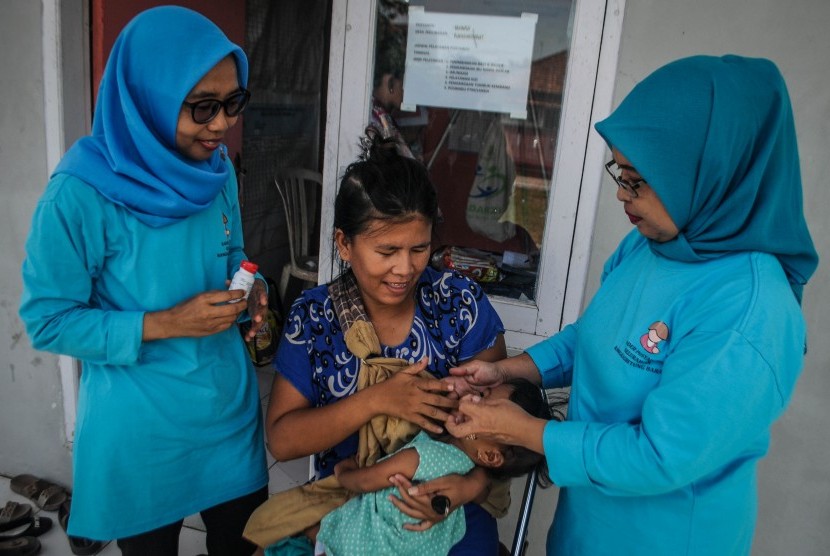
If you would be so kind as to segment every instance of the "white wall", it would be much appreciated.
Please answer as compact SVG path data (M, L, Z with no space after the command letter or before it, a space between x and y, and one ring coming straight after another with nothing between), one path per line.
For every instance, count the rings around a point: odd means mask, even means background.
M42 4L28 0L3 0L3 16L0 20L0 89L4 92L0 106L0 231L0 326L0 463L0 474L8 475L29 472L67 483L70 478L70 455L65 445L60 380L57 357L32 350L17 313L21 290L20 269L24 256L24 244L30 224L31 214L47 180L46 141L44 118L44 102L42 28Z
M830 218L826 215L830 206L830 65L827 58L830 53L830 3L825 0L753 0L627 0L614 107L637 82L662 64L687 55L732 53L771 58L779 67L787 81L795 113L808 224L822 263L805 290L803 305L809 328L809 345L804 370L788 411L775 426L770 452L759 468L759 517L753 555L797 554L801 556L830 554L830 356L830 270ZM609 183L599 205L587 291L596 291L602 264L630 226L614 196L614 186Z

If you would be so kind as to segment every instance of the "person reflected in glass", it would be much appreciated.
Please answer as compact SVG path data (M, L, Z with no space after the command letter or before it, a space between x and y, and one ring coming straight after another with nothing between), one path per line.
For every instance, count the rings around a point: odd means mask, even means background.
M372 93L372 104L369 125L375 129L383 138L389 138L394 140L401 155L415 159L412 150L403 135L393 114L400 109L403 102L403 81L405 62L405 48L397 34L391 33L389 37L379 39L376 49L376 54Z

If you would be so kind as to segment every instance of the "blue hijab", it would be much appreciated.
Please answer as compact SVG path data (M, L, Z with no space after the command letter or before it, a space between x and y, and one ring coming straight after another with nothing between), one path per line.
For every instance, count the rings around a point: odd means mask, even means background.
M784 79L772 61L731 55L722 57L698 56L682 59L662 67L638 84L609 117L595 125L605 141L626 156L659 197L680 231L679 237L664 243L649 241L652 251L677 261L700 261L737 251L769 252L778 258L799 301L804 286L817 267L818 257L804 218L800 169L792 110Z
M235 58L240 86L246 86L248 73L247 59L241 48L231 42L215 24L200 14L182 7L166 6L143 11L122 30L113 47L100 85L92 134L79 140L64 156L53 175L64 173L75 176L90 184L109 200L128 209L142 222L155 228L175 223L208 207L227 182L230 170L218 148L207 161L194 161L180 154L176 147L176 131L182 103L190 91L216 64L230 54Z

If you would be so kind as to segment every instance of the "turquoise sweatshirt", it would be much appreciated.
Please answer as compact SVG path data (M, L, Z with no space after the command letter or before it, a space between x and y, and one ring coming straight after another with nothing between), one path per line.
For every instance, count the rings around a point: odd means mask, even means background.
M749 553L756 513L755 463L767 452L770 426L786 407L802 365L806 330L800 308L780 264L773 255L745 252L693 263L670 260L654 253L640 234L632 230L606 265L602 286L578 322L528 350L547 387L573 386L567 422L549 422L544 432L544 447L552 480L562 489L548 540L549 555L729 555Z
M141 341L144 312L167 309L201 292L226 288L226 282L244 257L235 177L231 176L220 193L207 209L166 227L152 227L143 223L124 207L114 204L81 180L62 173L52 179L35 211L23 269L24 290L20 313L34 348L72 356L83 361L75 431L73 498L69 532L74 535L105 540L129 536L168 524L199 511L257 490L268 483L257 379L239 331L234 326L222 333L200 338L178 338L148 342Z

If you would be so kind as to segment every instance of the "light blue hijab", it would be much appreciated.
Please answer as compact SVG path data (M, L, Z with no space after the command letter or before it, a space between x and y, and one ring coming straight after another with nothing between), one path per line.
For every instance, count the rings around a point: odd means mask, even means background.
M147 10L139 14L122 30L113 47L100 84L92 134L79 140L66 154L57 167L54 174L66 173L77 177L90 184L109 200L128 209L141 221L152 227L162 227L179 221L208 207L227 182L230 170L218 148L207 161L194 161L180 154L176 147L176 130L182 103L194 86L218 63L231 53L235 58L240 86L246 86L248 74L247 58L241 48L231 42L215 24L196 12L180 7L166 6Z
M595 125L602 138L626 157L661 199L680 232L676 239L663 243L649 241L652 251L677 261L699 261L738 251L760 251L777 256L799 301L805 284L818 266L818 258L804 217L799 161L791 104L783 78L772 61L731 55L722 57L698 56L682 59L662 67L638 84L609 117Z

